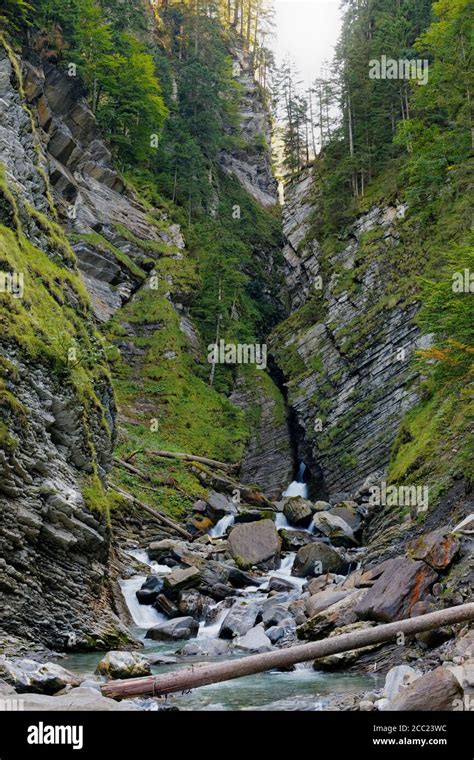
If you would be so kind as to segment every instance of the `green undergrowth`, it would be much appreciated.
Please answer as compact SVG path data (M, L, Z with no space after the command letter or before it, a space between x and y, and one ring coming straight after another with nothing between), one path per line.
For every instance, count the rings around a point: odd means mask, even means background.
M120 264L134 276L141 280L146 279L146 273L125 253L115 246L103 236L98 233L88 233L78 234L72 233L70 236L70 242L75 243L82 241L89 244L93 247L102 252L110 254Z

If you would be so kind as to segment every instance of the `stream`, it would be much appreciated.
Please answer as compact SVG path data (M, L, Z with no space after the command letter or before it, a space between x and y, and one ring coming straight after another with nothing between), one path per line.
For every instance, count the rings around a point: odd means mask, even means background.
M198 688L187 694L168 696L168 703L185 710L325 710L330 697L377 688L378 675L342 673L315 671L311 662L296 665L292 672L272 671L213 685ZM139 574L120 582L120 586L135 625L130 631L144 643L144 654L171 659L167 662L152 665L152 674L159 674L205 660L207 662L218 661L220 657L179 655L179 651L187 641L156 641L144 638L147 630L154 625L165 622L168 618L149 605L139 604L136 594L146 579L146 575ZM271 576L289 581L296 587L302 588L308 579L292 576L291 571L297 552L289 552L282 558L279 568L262 576L260 586L249 586L242 590L241 598L266 599L266 592ZM87 679L96 677L94 671L103 654L99 652L69 654L60 661L63 666ZM212 622L201 621L197 637L189 641L198 643L206 639L217 639L223 619L230 609L224 602L215 602L210 610L218 610ZM151 573L161 575L171 572L171 568L150 560L145 549L128 549L126 553L150 568ZM307 496L307 487L303 480L304 468L302 464L296 480L291 483L282 496ZM209 533L210 537L223 537L234 523L234 515L224 515ZM283 513L276 513L275 524L278 530L305 530L291 527ZM146 709L159 709L155 700L142 700ZM247 654L224 654L225 659L243 656Z

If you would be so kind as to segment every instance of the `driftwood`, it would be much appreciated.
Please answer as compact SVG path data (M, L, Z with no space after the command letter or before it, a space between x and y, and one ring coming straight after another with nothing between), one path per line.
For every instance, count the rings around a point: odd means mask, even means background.
M227 471L232 471L238 468L239 464L233 464L225 463L204 457L181 452L173 452L162 450L145 450L148 455L166 458L182 460L191 462L195 462Z
M221 663L204 663L156 676L111 681L100 688L104 696L118 699L149 695L163 695L187 690L210 684L217 683L299 663L392 640L401 632L410 635L452 624L474 619L474 602L395 622L336 636L319 641L261 654L254 655L235 660L227 660Z
M196 471L196 474L206 487L210 485L218 490L221 489L227 492L231 492L235 490L239 490L243 501L258 508L270 511L276 511L275 505L259 490L250 486L245 485L225 475L217 474L213 472L209 474L207 473Z
M125 491L116 485L115 484L111 484L114 490L120 494L129 501L136 505L154 517L157 521L166 526L180 535L188 541L192 540L191 534L168 517L162 514L162 513L139 500L131 494Z

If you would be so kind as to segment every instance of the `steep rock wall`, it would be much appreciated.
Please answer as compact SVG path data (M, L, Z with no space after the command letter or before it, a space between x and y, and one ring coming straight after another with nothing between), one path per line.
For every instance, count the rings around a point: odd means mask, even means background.
M330 492L355 491L373 471L383 471L389 460L390 448L403 415L418 401L418 376L411 363L414 350L428 344L429 338L421 335L413 321L418 305L413 297L404 298L396 293L398 235L397 222L404 217L403 205L376 206L355 221L336 252L323 253L319 244L310 234L310 217L317 212L317 196L310 171L305 171L286 190L287 204L284 211L285 257L286 276L293 313L272 335L271 346L277 363L283 371L288 389L288 398L303 434L301 446L321 469L325 489Z

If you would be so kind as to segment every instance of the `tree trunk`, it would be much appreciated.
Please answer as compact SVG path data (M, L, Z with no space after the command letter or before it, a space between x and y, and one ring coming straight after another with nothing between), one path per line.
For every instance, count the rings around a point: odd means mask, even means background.
M193 538L190 533L169 518L148 505L142 502L129 493L117 486L113 484L113 490L121 494L125 498L145 511L150 514L159 522L168 527L190 542Z
M201 463L213 467L227 471L236 469L239 465L220 462L220 461L186 453L178 452L173 452L162 450L146 450L147 454L161 457Z
M147 695L159 696L221 682L299 663L396 639L400 632L410 635L452 624L474 619L474 602L423 615L337 636L323 640L272 652L254 655L236 660L228 660L222 663L198 664L181 670L148 677L111 681L101 687L103 696L119 699Z

